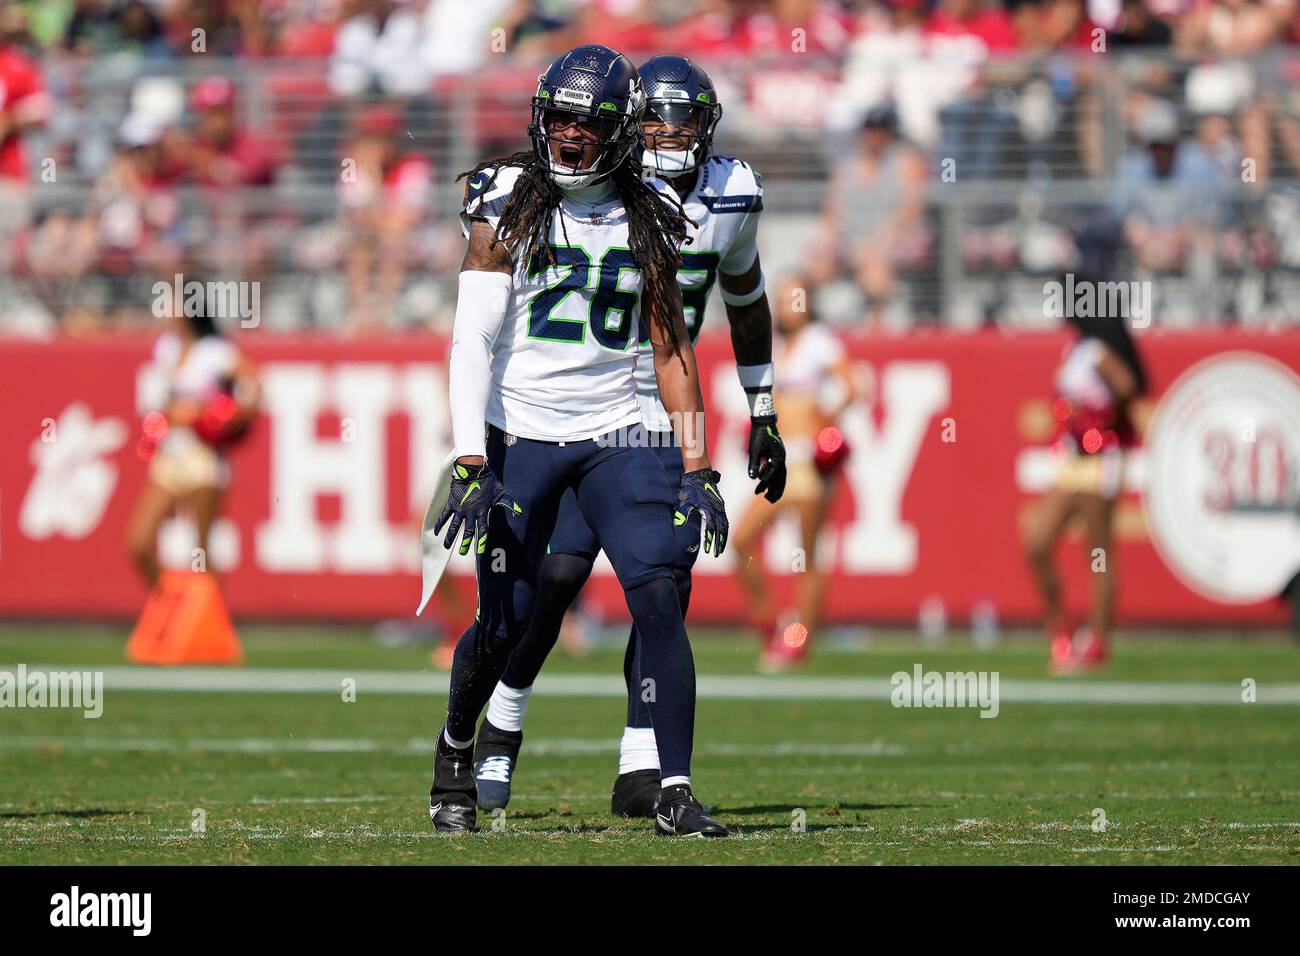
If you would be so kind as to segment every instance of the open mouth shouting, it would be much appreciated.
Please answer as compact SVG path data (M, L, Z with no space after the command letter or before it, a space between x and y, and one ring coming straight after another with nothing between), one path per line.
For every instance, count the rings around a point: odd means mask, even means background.
M599 132L596 122L586 121L575 115L559 113L549 118L546 125L552 159L558 164L576 171L590 168L595 162L599 153Z
M566 141L558 143L559 159L563 164L579 169L583 164L585 149L582 143Z

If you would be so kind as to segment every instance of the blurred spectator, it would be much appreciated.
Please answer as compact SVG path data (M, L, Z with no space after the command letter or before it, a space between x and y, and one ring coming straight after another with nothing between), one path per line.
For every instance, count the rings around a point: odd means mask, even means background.
M1047 0L1007 0L1006 7L1016 38L1016 45L1019 50L1031 53L1038 53L1050 47L1052 43L1045 26L1049 5Z
M1196 125L1195 139L1185 145L1185 149L1200 155L1214 169L1219 180L1227 185L1239 180L1242 149L1240 143L1234 138L1230 118L1219 115L1209 115L1201 118Z
M268 142L236 123L236 93L234 84L227 77L213 76L200 81L192 91L190 104L197 117L193 139L176 139L177 159L186 175L199 183L209 186L232 186L265 185L272 183L279 162Z
M673 28L673 35L682 52L689 52L697 56L711 58L722 58L730 52L736 52L732 46L741 18L739 0L702 0Z
M1077 114L1078 165L1088 172L1099 173L1104 162L1104 134L1101 128L1101 103L1094 86L1098 74L1106 75L1106 69L1092 55L1106 52L1106 33L1091 17L1087 0L1020 0L1016 25L1024 47L1037 53L1075 52L1077 57L1056 56L1049 60L1045 76L1030 77L1022 73L1015 78L1021 85L1015 107L1019 130L1032 157L1029 163L1035 175L1074 175L1074 157L1062 157L1059 147L1052 142L1057 131L1071 117Z
M1237 116L1244 152L1255 161L1256 182L1266 181L1272 172L1272 145L1270 136L1268 111L1256 95L1257 77L1252 58L1281 37L1283 28L1268 5L1257 0L1211 0L1190 11L1180 22L1176 36L1176 47L1184 56L1224 58L1212 63L1200 63L1189 72L1187 79L1187 105L1195 112Z
M348 18L337 32L330 68L330 85L335 93L344 96L359 96L375 90L392 95L409 96L427 92L430 76L428 65L424 61L422 48L424 40L420 16L408 6L388 0L347 0Z
M74 0L63 17L54 13L59 3L42 3L42 31L56 34L56 41L70 52L85 56L115 53L128 53L149 58L189 55L218 56L259 55L268 51L268 28L276 19L276 4L250 0ZM301 4L288 0L290 11Z
M1125 236L1140 268L1159 271L1180 271L1190 256L1212 242L1214 225L1219 221L1220 177L1203 149L1185 148L1176 109L1165 101L1152 100L1139 116L1135 135L1140 145L1125 157L1118 172L1116 211L1123 219Z
M654 5L646 0L590 0L580 7L575 26L580 39L575 42L599 42L623 53L637 63L655 53L667 39L662 33L654 16Z
M170 54L162 23L153 10L140 0L128 0L113 13L117 34L107 51L128 51L144 57L162 57Z
M129 296L125 280L140 270L156 276L170 276L179 270L184 257L181 211L173 180L167 171L162 146L165 125L149 114L137 113L129 115L119 127L117 152L110 167L93 188L90 215L95 224L99 254L98 269L118 281L110 283L112 305L125 310L134 305Z
M1132 47L1167 47L1172 43L1173 31L1167 22L1152 15L1145 0L1124 0L1119 17L1114 29L1107 34L1108 49L1113 48L1122 50Z
M49 211L36 226L23 251L25 266L41 280L53 280L82 277L88 274L94 265L97 252L96 232L93 220L81 216L79 212L66 208L56 208Z
M852 23L840 5L822 0L772 0L768 2L751 5L757 8L745 20L740 40L742 49L748 55L803 53L834 56L844 53L852 37Z
M853 276L866 298L870 324L881 320L895 292L895 276L899 268L917 268L927 255L929 242L923 223L923 205L926 170L922 155L898 136L897 117L891 105L869 111L864 122L856 155L831 179L821 217L821 250L811 264L814 282L825 283L844 271Z
M859 23L859 32L850 45L844 68L840 91L832 100L830 121L839 128L856 123L867 110L891 102L896 105L902 132L915 142L931 147L939 141L938 108L956 92L954 84L947 82L950 71L933 71L926 55L923 31L927 17L924 0L889 0L880 8L871 8Z
M257 0L174 0L165 23L167 36L173 51L181 55L214 56L261 55L266 49L265 21Z
M110 0L75 0L73 11L64 28L63 41L64 48L70 52L82 54L90 54L111 48L118 35L117 22L110 9Z
M18 45L16 34L22 25L9 19L15 11L0 8L0 53L0 179L10 184L28 182L28 166L24 148L24 136L30 130L45 123L50 114L52 104L46 92L39 65Z
M339 188L339 201L347 233L348 327L351 332L375 332L390 322L408 265L414 260L415 231L431 205L431 166L421 156L399 152L400 116L388 106L374 106L362 114L347 158Z
M506 48L512 60L519 62L543 62L566 49L584 41L568 18L569 9L539 0L513 0L503 16L501 25L505 32Z
M1090 18L1085 0L1045 0L1042 20L1045 45L1051 49L1076 49L1082 51L1092 50L1094 45L1101 46L1097 42L1104 34Z
M463 169L484 152L522 147L528 97L539 65L580 42L609 42L639 61L653 48L674 48L713 66L727 110L723 150L737 152L768 173L780 230L807 228L811 202L834 180L819 226L828 252L818 271L840 279L817 294L828 321L858 323L866 300L872 322L933 314L995 317L1030 276L1057 264L1059 242L1097 202L1119 217L1145 268L1163 263L1165 285L1186 292L1193 272L1243 302L1300 302L1293 205L1282 192L1300 171L1300 60L1280 43L1300 38L1297 0L43 0L0 4L0 262L9 262L2 312L18 299L48 303L47 315L65 315L159 261L262 278L274 283L283 327L313 320L359 328L440 314L449 285L435 264L459 258L455 223L431 218L430 169ZM32 191L33 155L57 161L57 184ZM33 34L53 49L49 97L43 94ZM861 117L890 103L898 118L864 133ZM1146 56L1092 56L1096 29L1105 27L1108 52L1143 50ZM226 58L269 51L282 58L236 65ZM138 119L114 130L132 112L163 119L147 130ZM926 193L929 164L950 174ZM352 179L339 180L339 156L354 160ZM807 254L778 242L793 266Z
M709 59L761 56L785 56L792 53L837 57L845 52L853 38L853 16L845 9L848 5L816 0L703 0L703 2L684 4L686 13L670 30L668 43L676 50Z
M1177 41L1178 47L1185 52L1196 55L1215 54L1227 57L1247 57L1276 41L1283 30L1272 5L1256 0L1210 0L1194 7L1180 19Z
M273 36L272 49L276 55L291 58L328 58L333 50L335 37L342 15L341 3L336 0L303 0L285 4L268 17L268 30ZM264 4L264 17L268 13Z
M115 154L107 172L92 187L88 209L82 212L61 204L45 212L34 229L20 243L21 268L36 280L36 293L49 301L50 311L60 317L64 328L74 333L94 331L102 325L106 312L116 311L121 325L148 321L148 314L130 288L131 278L141 272L164 277L178 271L184 255L180 206L169 176L161 144L165 131L163 123L146 113L130 114L118 129Z
M928 19L925 29L930 62L947 72L953 84L951 101L938 112L942 129L942 156L955 161L959 176L966 179L991 177L996 173L1002 153L1015 133L1016 121L1008 103L983 87L979 68L994 54L1006 54L1016 50L1018 42L1011 16L999 5L978 0L941 0Z
M511 7L527 7L533 5L514 3L510 0L476 0L470 4L463 0L429 0L423 19L424 46L421 54L434 75L471 73L486 63L492 51L509 52L511 48L504 18ZM494 46L493 28L501 29L499 46Z
M19 10L0 7L0 243L27 226L30 213L29 164L25 146L27 134L47 121L52 104L45 90L39 66L18 44L25 35L25 23Z
M1010 16L1000 4L981 0L940 0L927 20L926 30L931 36L951 38L952 48L963 47L974 52L975 58L983 60L989 53L1003 53L1017 49L1018 43Z
M248 274L264 267L275 223L264 218L268 212L266 199L243 192L247 187L272 185L280 162L270 143L237 122L236 88L229 78L214 75L200 81L191 92L190 105L196 117L193 137L172 129L164 143L170 162L170 171L204 187L203 238L191 255L201 267L215 272Z

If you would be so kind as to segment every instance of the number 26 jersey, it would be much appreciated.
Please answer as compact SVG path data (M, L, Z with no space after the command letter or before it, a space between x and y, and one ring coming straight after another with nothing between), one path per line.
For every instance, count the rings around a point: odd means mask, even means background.
M555 261L546 264L539 249L526 262L522 243L517 250L510 301L494 348L491 369L493 382L486 413L487 421L514 436L551 441L585 440L643 420L633 375L639 337L642 276L630 249L627 213L612 184L607 181L566 195L554 215L548 237ZM482 171L470 182L461 222L467 237L472 220L484 220L495 229L522 169L507 165L492 182L492 168ZM672 188L654 178L648 184L667 197Z

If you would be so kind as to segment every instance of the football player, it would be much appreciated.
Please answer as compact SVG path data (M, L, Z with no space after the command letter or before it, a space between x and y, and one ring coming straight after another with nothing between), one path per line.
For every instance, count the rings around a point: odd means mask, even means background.
M763 195L760 176L742 160L712 154L712 139L723 110L708 74L684 56L667 55L651 58L639 71L648 101L642 128L645 173L667 179L691 222L677 277L690 339L697 338L711 289L718 283L727 314L740 379L750 402L749 476L758 480L755 492L775 503L782 495L786 481L785 450L778 433L773 403L772 324L756 242ZM534 680L556 641L565 613L588 578L601 545L575 495L566 492L540 573L538 603L528 628L493 693L474 759L479 801L484 810L506 806L522 737L522 723ZM616 816L654 816L661 772L656 734L645 698L644 633L634 623L623 663L628 690L627 718L620 748L619 774L613 788L611 807ZM651 342L643 337L636 371L637 391L645 425L665 469L675 478L681 474L682 456L674 446L672 412L657 385ZM678 514L673 571L683 616L690 602L692 569L700 539L698 516Z
M703 441L703 399L676 276L687 225L680 201L662 179L642 176L638 149L645 96L636 70L624 56L603 46L587 45L560 56L540 78L532 103L531 150L481 164L468 174L463 225L469 244L460 275L449 376L455 464L448 501L436 526L449 549L463 527L460 552L477 551L479 611L454 652L446 725L438 736L430 801L430 817L438 832L466 832L476 826L476 787L471 765L476 722L535 608L539 572L564 494L571 491L577 507L616 570L640 636L640 670L659 690L649 705L662 768L656 829L660 834L721 837L729 832L694 799L690 779L695 700L695 671L673 574L675 514L703 517L705 549L721 555L728 533L725 507ZM684 429L672 478L646 439L634 375L640 338L648 339L648 361L665 409Z

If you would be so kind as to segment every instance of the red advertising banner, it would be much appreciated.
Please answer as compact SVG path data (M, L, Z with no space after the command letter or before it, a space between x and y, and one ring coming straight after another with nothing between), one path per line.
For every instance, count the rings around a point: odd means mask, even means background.
M1004 620L1033 620L1039 611L1018 539L1024 509L1055 480L1050 408L1052 379L1066 336L932 333L895 338L860 336L849 341L865 396L841 421L850 449L822 543L821 558L829 569L828 615L831 622L913 622L924 602L942 601L950 620L964 620L977 602L990 601ZM251 337L242 342L264 376L265 414L230 457L234 477L223 518L214 530L208 561L219 573L236 617L316 620L409 617L419 600L417 528L439 464L449 450L445 340L429 337L353 340ZM1143 446L1130 454L1109 570L1120 576L1119 617L1125 623L1264 624L1284 621L1286 610L1271 597L1300 565L1300 335L1226 333L1154 333L1140 339L1159 403ZM133 340L6 342L0 348L4 401L0 488L0 616L133 619L146 597L124 554L125 524L148 467L136 451L151 341ZM710 420L710 447L734 524L752 497L744 457L747 411L724 335L704 338L699 349ZM719 623L744 621L731 555L698 561L691 619ZM779 597L789 594L798 527L782 523L769 535L765 555ZM1081 536L1064 542L1062 563L1070 606L1085 606L1090 562ZM188 567L194 534L183 517L165 524L158 544L165 563ZM600 608L621 615L621 594L603 558L588 592ZM473 566L456 557L450 571L469 594Z

